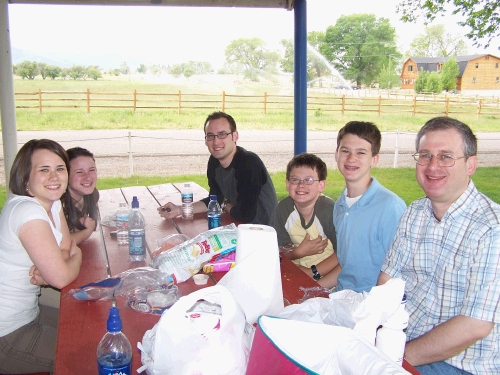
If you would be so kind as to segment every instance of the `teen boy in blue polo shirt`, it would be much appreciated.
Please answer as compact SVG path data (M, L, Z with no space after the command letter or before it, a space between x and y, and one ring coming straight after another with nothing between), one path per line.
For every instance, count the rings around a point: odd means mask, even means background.
M376 285L385 256L392 244L398 222L406 206L403 200L395 194L382 186L375 178L370 175L371 167L378 163L381 143L381 134L378 128L371 122L350 121L339 131L337 139L336 159L339 170L346 182L346 187L339 198L335 203L333 215L334 224L337 235L337 255L341 272L332 272L318 281L322 286L330 288L335 287L335 291L350 289L357 292L370 291L372 287Z

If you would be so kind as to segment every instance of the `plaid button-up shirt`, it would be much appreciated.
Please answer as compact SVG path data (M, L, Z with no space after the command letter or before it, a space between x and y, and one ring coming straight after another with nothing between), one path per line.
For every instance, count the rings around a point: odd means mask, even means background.
M407 337L411 341L453 317L460 315L495 323L492 332L485 338L478 341L461 353L447 360L449 364L475 374L487 374L500 373L500 206L479 192L471 180L468 188L450 207L440 222L435 218L430 201L427 197L413 202L407 209L400 220L393 244L382 267L382 271L393 277L401 277L406 281L407 309L410 315Z

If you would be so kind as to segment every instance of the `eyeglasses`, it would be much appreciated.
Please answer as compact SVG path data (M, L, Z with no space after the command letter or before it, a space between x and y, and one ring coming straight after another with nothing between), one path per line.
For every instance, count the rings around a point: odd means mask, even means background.
M310 177L303 179L293 178L289 179L289 182L294 185L298 185L302 183L305 185L312 185L315 181L319 181L321 180L316 180L311 177Z
M422 166L426 166L430 164L432 158L435 157L438 163L442 167L451 167L455 164L456 160L460 159L465 158L465 156L459 157L454 157L453 154L445 153L440 153L435 155L428 153L416 153L412 155L417 164Z
M216 137L219 139L224 139L229 135L234 133L232 132L228 132L230 133L225 132L221 132L217 134L207 134L205 137L206 140L209 141L213 141Z

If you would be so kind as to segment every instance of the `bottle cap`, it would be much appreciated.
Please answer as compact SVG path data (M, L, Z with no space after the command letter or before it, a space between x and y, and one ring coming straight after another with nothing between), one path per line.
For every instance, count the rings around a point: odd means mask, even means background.
M119 207L126 207L126 202L120 202L119 205Z
M217 200L217 195L210 195L210 200Z
M133 208L139 208L139 202L137 196L133 196L132 207Z
M118 332L122 330L122 323L118 308L116 307L111 307L110 309L108 318L107 323L107 331L112 332Z

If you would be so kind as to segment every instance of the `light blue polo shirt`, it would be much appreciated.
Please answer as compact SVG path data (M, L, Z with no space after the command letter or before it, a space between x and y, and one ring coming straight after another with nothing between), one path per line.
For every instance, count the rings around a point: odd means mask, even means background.
M359 292L364 291L368 292L376 285L386 254L391 247L399 220L407 206L402 199L394 193L382 186L373 176L370 186L360 199L349 208L346 202L346 188L335 203L334 208L333 218L337 236L337 256L342 270L338 278L338 284L334 291L349 289Z

